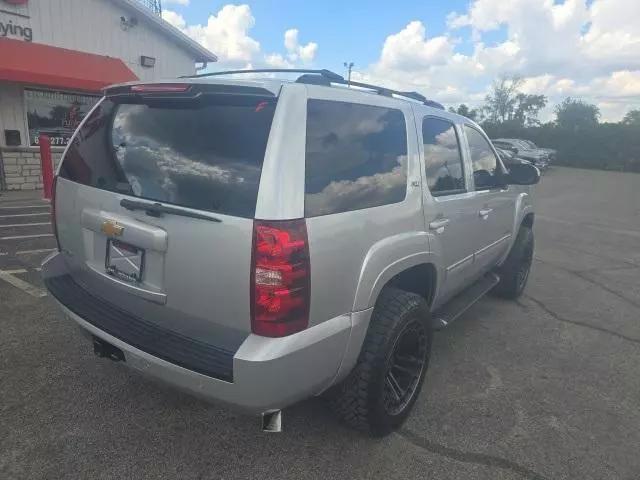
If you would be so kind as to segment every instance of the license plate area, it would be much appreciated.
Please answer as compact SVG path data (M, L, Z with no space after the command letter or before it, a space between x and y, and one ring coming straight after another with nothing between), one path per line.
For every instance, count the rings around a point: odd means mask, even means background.
M140 283L143 277L145 254L145 250L116 239L107 239L107 247L105 261L105 269L108 274L128 282L135 283Z

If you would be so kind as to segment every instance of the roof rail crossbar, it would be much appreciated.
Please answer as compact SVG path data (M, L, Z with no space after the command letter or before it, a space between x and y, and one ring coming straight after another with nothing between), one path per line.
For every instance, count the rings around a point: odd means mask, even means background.
M437 102L428 99L417 92L412 92L400 91L356 81L349 81L340 75L327 69L277 69L272 69L234 70L206 73L179 77L182 78L202 78L206 77L239 74L268 73L303 73L296 81L300 83L317 84L326 84L330 85L332 83L358 87L372 90L381 95L391 97L395 95L415 100L429 106L437 108L444 109L442 105ZM317 74L326 81L320 82L313 78Z

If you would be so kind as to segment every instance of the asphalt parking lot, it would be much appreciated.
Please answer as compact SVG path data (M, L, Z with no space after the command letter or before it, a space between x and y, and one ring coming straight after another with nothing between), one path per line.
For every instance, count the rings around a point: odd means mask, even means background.
M0 479L116 478L174 478L409 479L640 479L640 175L554 168L537 188L536 252L534 267L526 294L516 303L486 297L435 339L432 361L420 399L403 429L384 439L370 439L339 425L317 398L285 410L282 434L261 434L257 418L242 416L145 379L110 361L94 358L91 346L54 306L39 280L38 265L55 245L47 221L48 204L25 196L0 196Z

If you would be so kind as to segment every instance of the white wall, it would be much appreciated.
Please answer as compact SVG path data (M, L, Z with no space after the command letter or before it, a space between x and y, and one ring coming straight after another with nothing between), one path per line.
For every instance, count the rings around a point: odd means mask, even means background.
M195 62L190 54L171 40L169 36L160 32L143 19L139 19L138 25L124 32L121 26L120 16L131 18L131 13L122 9L110 0L30 0L25 6L13 6L5 2L0 2L0 9L25 15L30 18L0 12L0 23L18 25L31 28L33 42L119 58L142 80L154 80L195 73ZM140 55L144 55L157 58L155 68L147 68L140 66ZM23 37L7 34L8 38L20 39Z
M24 105L23 87L21 85L4 83L0 82L0 148L5 147L5 138L4 129L20 130L21 142L21 146L25 147L29 145L28 132L26 126L26 115Z
M19 130L21 134L22 146L28 145L28 137L25 124L26 120L24 105L23 90L21 86L14 84L10 84L0 83L0 147L5 145L4 129Z

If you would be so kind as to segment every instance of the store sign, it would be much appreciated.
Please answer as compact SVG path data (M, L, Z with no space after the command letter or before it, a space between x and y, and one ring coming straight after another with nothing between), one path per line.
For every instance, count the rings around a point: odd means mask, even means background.
M6 10L1 10L4 18L0 18L0 38L8 37L10 38L21 39L30 43L33 39L33 32L31 27L22 20L22 18L29 19L28 15L24 15L20 13ZM29 0L4 0L4 3L11 5L18 6L26 5ZM11 18L4 17L4 15L11 15ZM2 5L0 2L0 9Z
M25 98L30 146L38 146L38 137L42 134L48 135L51 139L52 146L66 146L73 133L83 119L100 98L96 96L43 90L25 89Z
M13 22L13 20L9 20L5 22L0 21L0 37L9 37L20 38L30 43L33 39L33 32L31 27L26 26L18 24Z

